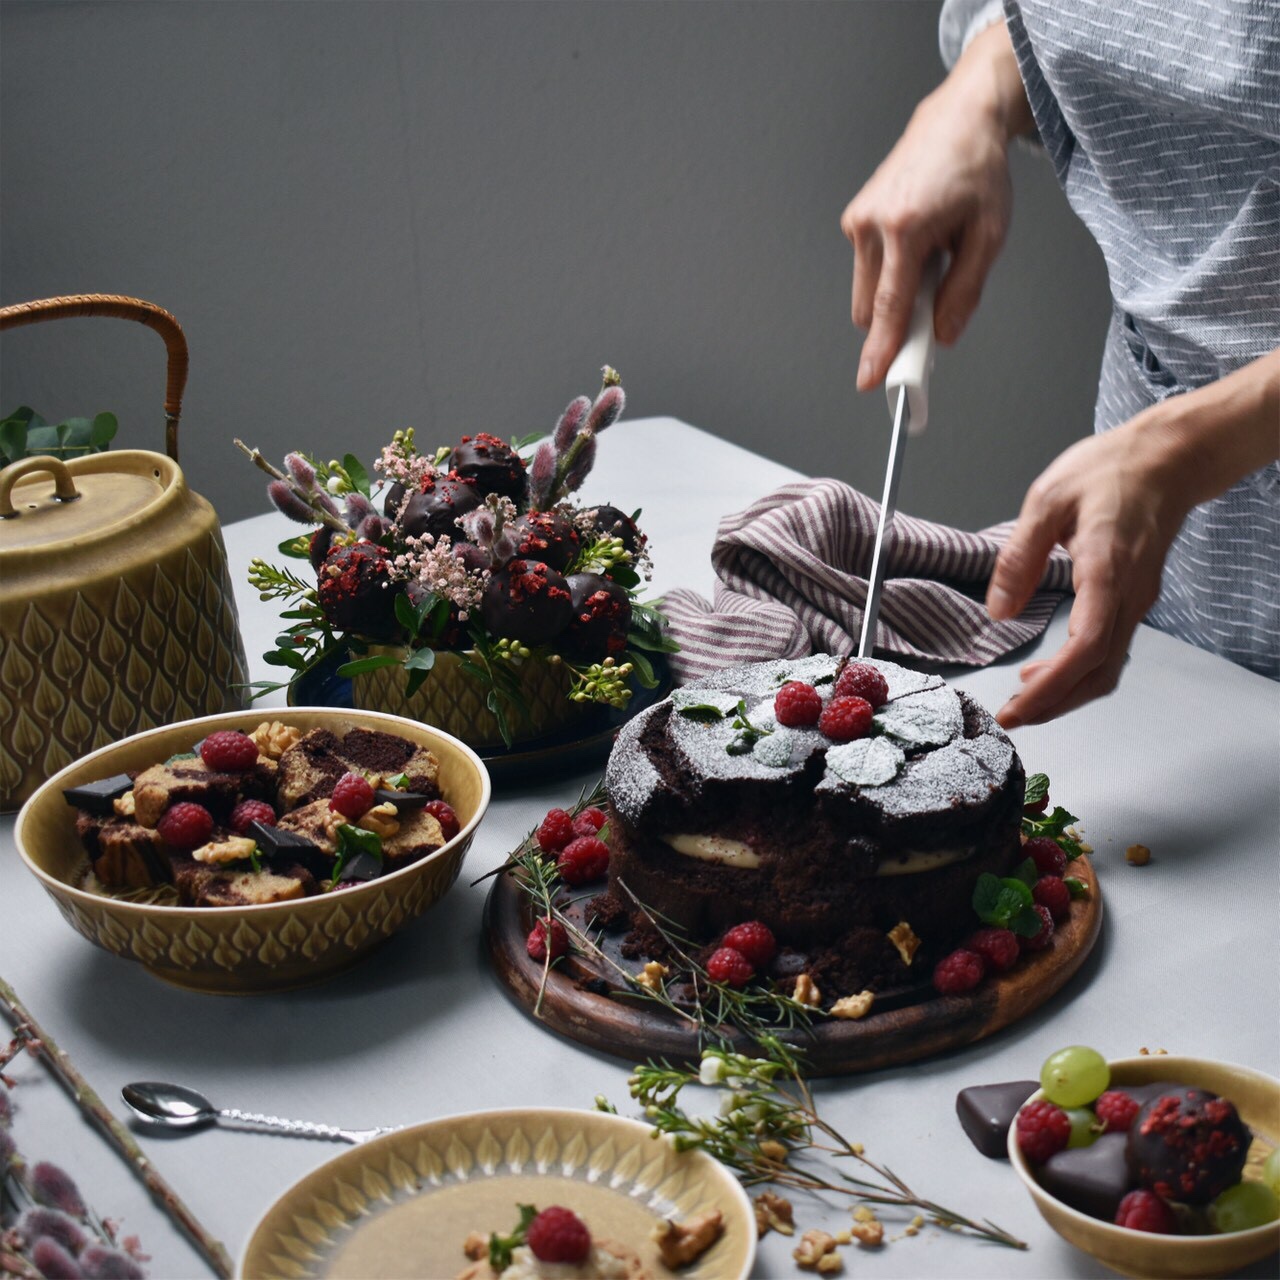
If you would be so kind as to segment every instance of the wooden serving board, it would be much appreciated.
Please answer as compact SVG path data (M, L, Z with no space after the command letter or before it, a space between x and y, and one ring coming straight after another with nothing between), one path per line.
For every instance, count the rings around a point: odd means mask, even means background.
M928 1057L988 1037L1039 1007L1063 987L1082 965L1100 934L1104 903L1088 857L1071 863L1071 873L1089 884L1090 896L1073 902L1070 918L1058 926L1050 949L1024 956L1010 972L985 980L973 993L940 997L928 985L884 999L862 1020L815 1019L811 1027L786 1034L804 1053L812 1075L839 1075L874 1070ZM698 1034L693 1024L641 997L618 995L619 979L610 970L579 955L565 956L550 972L539 1004L544 966L528 957L524 943L534 921L528 898L509 873L497 876L487 898L484 919L485 943L496 975L515 1004L553 1031L586 1046L634 1062L655 1056L688 1063L699 1058ZM633 960L627 967L638 971L640 964Z

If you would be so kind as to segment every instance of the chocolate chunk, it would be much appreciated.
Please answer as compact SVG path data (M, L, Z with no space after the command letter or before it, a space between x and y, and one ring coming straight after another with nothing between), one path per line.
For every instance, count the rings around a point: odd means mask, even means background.
M1040 1087L1038 1082L1025 1080L964 1088L956 1097L956 1111L962 1127L975 1146L985 1156L994 1159L1007 1158L1007 1137L1009 1128L1022 1104Z
M127 775L122 774L63 790L64 798L68 804L98 816L114 816L113 801L133 788L133 780Z
M1038 1169L1038 1181L1047 1192L1077 1210L1109 1222L1113 1221L1120 1201L1132 1186L1126 1154L1128 1135L1123 1133L1102 1134L1091 1146L1058 1152Z
M343 863L338 877L340 881L368 881L383 875L384 865L381 859L369 853L361 851L351 856Z
M388 803L394 804L399 812L419 809L438 796L425 793L406 790L388 789L379 789L374 791L375 799L375 804Z
M296 857L309 851L321 852L314 842L296 832L255 820L247 826L244 834L253 839L262 853L268 856L287 855Z

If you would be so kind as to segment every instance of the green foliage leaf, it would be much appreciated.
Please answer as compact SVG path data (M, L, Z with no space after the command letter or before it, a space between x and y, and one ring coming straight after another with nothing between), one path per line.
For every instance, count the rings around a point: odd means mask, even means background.
M409 671L406 683L406 692L407 696L411 697L420 689L430 673L426 670L422 669L415 669Z
M1039 916L1034 910L1034 901L1030 887L1021 880L1013 877L999 878L990 873L982 873L975 885L972 903L975 912L983 922L994 927L1007 927L1028 937L1038 931L1040 924ZM1031 917L1035 919L1035 927L1027 931ZM1017 926L1019 922L1022 926L1021 931Z
M410 651L402 662L407 671L428 673L433 669L435 662L435 651L428 646L424 646Z
M629 590L633 589L638 586L641 580L639 574L628 564L619 562L610 567L608 575L615 583Z
M278 544L278 552L286 557L296 559L309 559L311 535L303 534L286 540Z
M1051 813L1040 818L1024 817L1022 821L1022 834L1028 838L1043 837L1053 839L1072 861L1081 856L1084 852L1078 840L1066 834L1066 829L1073 826L1079 819L1061 806L1056 806Z
M28 437L27 424L14 415L0 424L0 452L7 463L26 457Z
M337 668L336 675L343 677L350 677L386 667L399 665L399 659L389 655L372 655L367 657L362 657L346 663Z
M641 653L635 650L628 650L624 656L624 661L630 662L634 668L633 675L639 685L646 689L652 689L657 687L658 681L652 665L648 659Z
M306 662L302 655L293 649L283 648L263 654L263 660L269 665L287 667L299 672L305 668Z
M1049 777L1043 773L1037 773L1027 777L1025 785L1024 800L1024 805L1031 805L1039 802L1048 794L1049 784Z
M370 497L370 478L366 469L354 454L348 453L344 455L342 464L356 490L366 497Z
M90 429L90 444L96 449L102 450L113 440L118 430L118 421L115 415L109 412L103 412L96 415L92 421Z

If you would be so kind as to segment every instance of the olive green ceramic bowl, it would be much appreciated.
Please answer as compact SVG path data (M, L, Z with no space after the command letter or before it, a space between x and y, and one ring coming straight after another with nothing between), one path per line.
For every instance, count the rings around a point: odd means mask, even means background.
M1185 1278L1227 1275L1280 1250L1280 1223L1275 1222L1241 1232L1198 1236L1159 1235L1121 1227L1084 1214L1053 1197L1039 1185L1016 1143L1016 1126L1010 1126L1008 1150L1011 1163L1048 1224L1068 1242L1124 1276ZM1253 1164L1264 1146L1268 1149L1280 1144L1280 1081L1249 1068L1205 1059L1167 1055L1153 1055L1110 1062L1111 1088L1165 1081L1199 1087L1231 1100L1256 1137L1249 1164ZM1044 1097L1038 1090L1030 1101Z
M149 971L171 983L198 991L233 994L278 990L317 982L351 965L438 901L455 881L490 800L490 779L485 766L472 749L441 730L376 712L319 708L253 710L189 720L137 734L81 758L45 782L19 812L14 835L21 856L46 889L69 924L90 941L116 955L141 962ZM62 789L142 768L177 754L217 729L252 730L264 721L277 719L300 728L362 728L393 733L430 749L437 756L442 797L455 809L461 826L457 836L421 860L363 885L343 891L272 904L198 908L128 902L81 888L88 861L75 831L76 811L63 800Z

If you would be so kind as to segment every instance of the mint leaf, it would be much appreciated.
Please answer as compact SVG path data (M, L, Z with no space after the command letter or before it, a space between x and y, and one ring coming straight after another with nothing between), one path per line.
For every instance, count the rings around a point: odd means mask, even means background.
M1066 829L1073 826L1079 819L1061 806L1056 806L1051 813L1040 818L1024 817L1022 821L1022 834L1028 838L1041 837L1053 839L1066 854L1069 860L1074 860L1083 854L1083 850L1078 840L1066 834Z
M1031 890L1022 880L1010 877L998 878L990 873L982 873L975 886L972 902L975 912L983 922L994 927L1014 928L1014 922L1020 920L1026 925L1028 918L1026 914L1027 909L1035 917L1036 925L1030 932L1038 932L1039 918L1034 909L1034 902Z
M1049 777L1043 773L1037 773L1026 777L1024 797L1024 805L1039 803L1048 794L1049 786Z
M678 689L672 692L672 702L674 707L680 714L696 719L718 720L737 710L740 699L735 695L707 690L688 691Z
M1014 878L1019 880L1030 887L1033 887L1039 878L1038 870L1033 859L1027 858L1015 868L1012 874Z
M1076 900L1088 898L1090 894L1090 889L1088 884L1076 877L1065 877L1064 881L1066 885L1071 899Z
M986 871L978 879L975 885L972 900L973 909L980 919L987 921L993 912L999 896L1000 886L999 878Z
M387 788L401 790L407 787L409 780L409 776L402 772L384 780Z
M489 1238L488 1255L490 1266L494 1271L501 1272L511 1265L513 1250L526 1242L528 1229L538 1211L534 1205L518 1204L520 1216L517 1226L509 1235L501 1236L492 1232Z
M342 871L349 859L358 853L365 853L381 861L383 855L381 838L375 833L343 822L337 828L337 855L331 878L335 884L340 880Z
M855 785L866 787L882 786L894 779L905 763L905 754L897 744L883 737L861 739L831 747L826 756L826 766L843 781Z
M1032 937L1038 934L1044 926L1040 915L1033 906L1024 905L1010 916L1007 926L1017 935L1023 937Z

